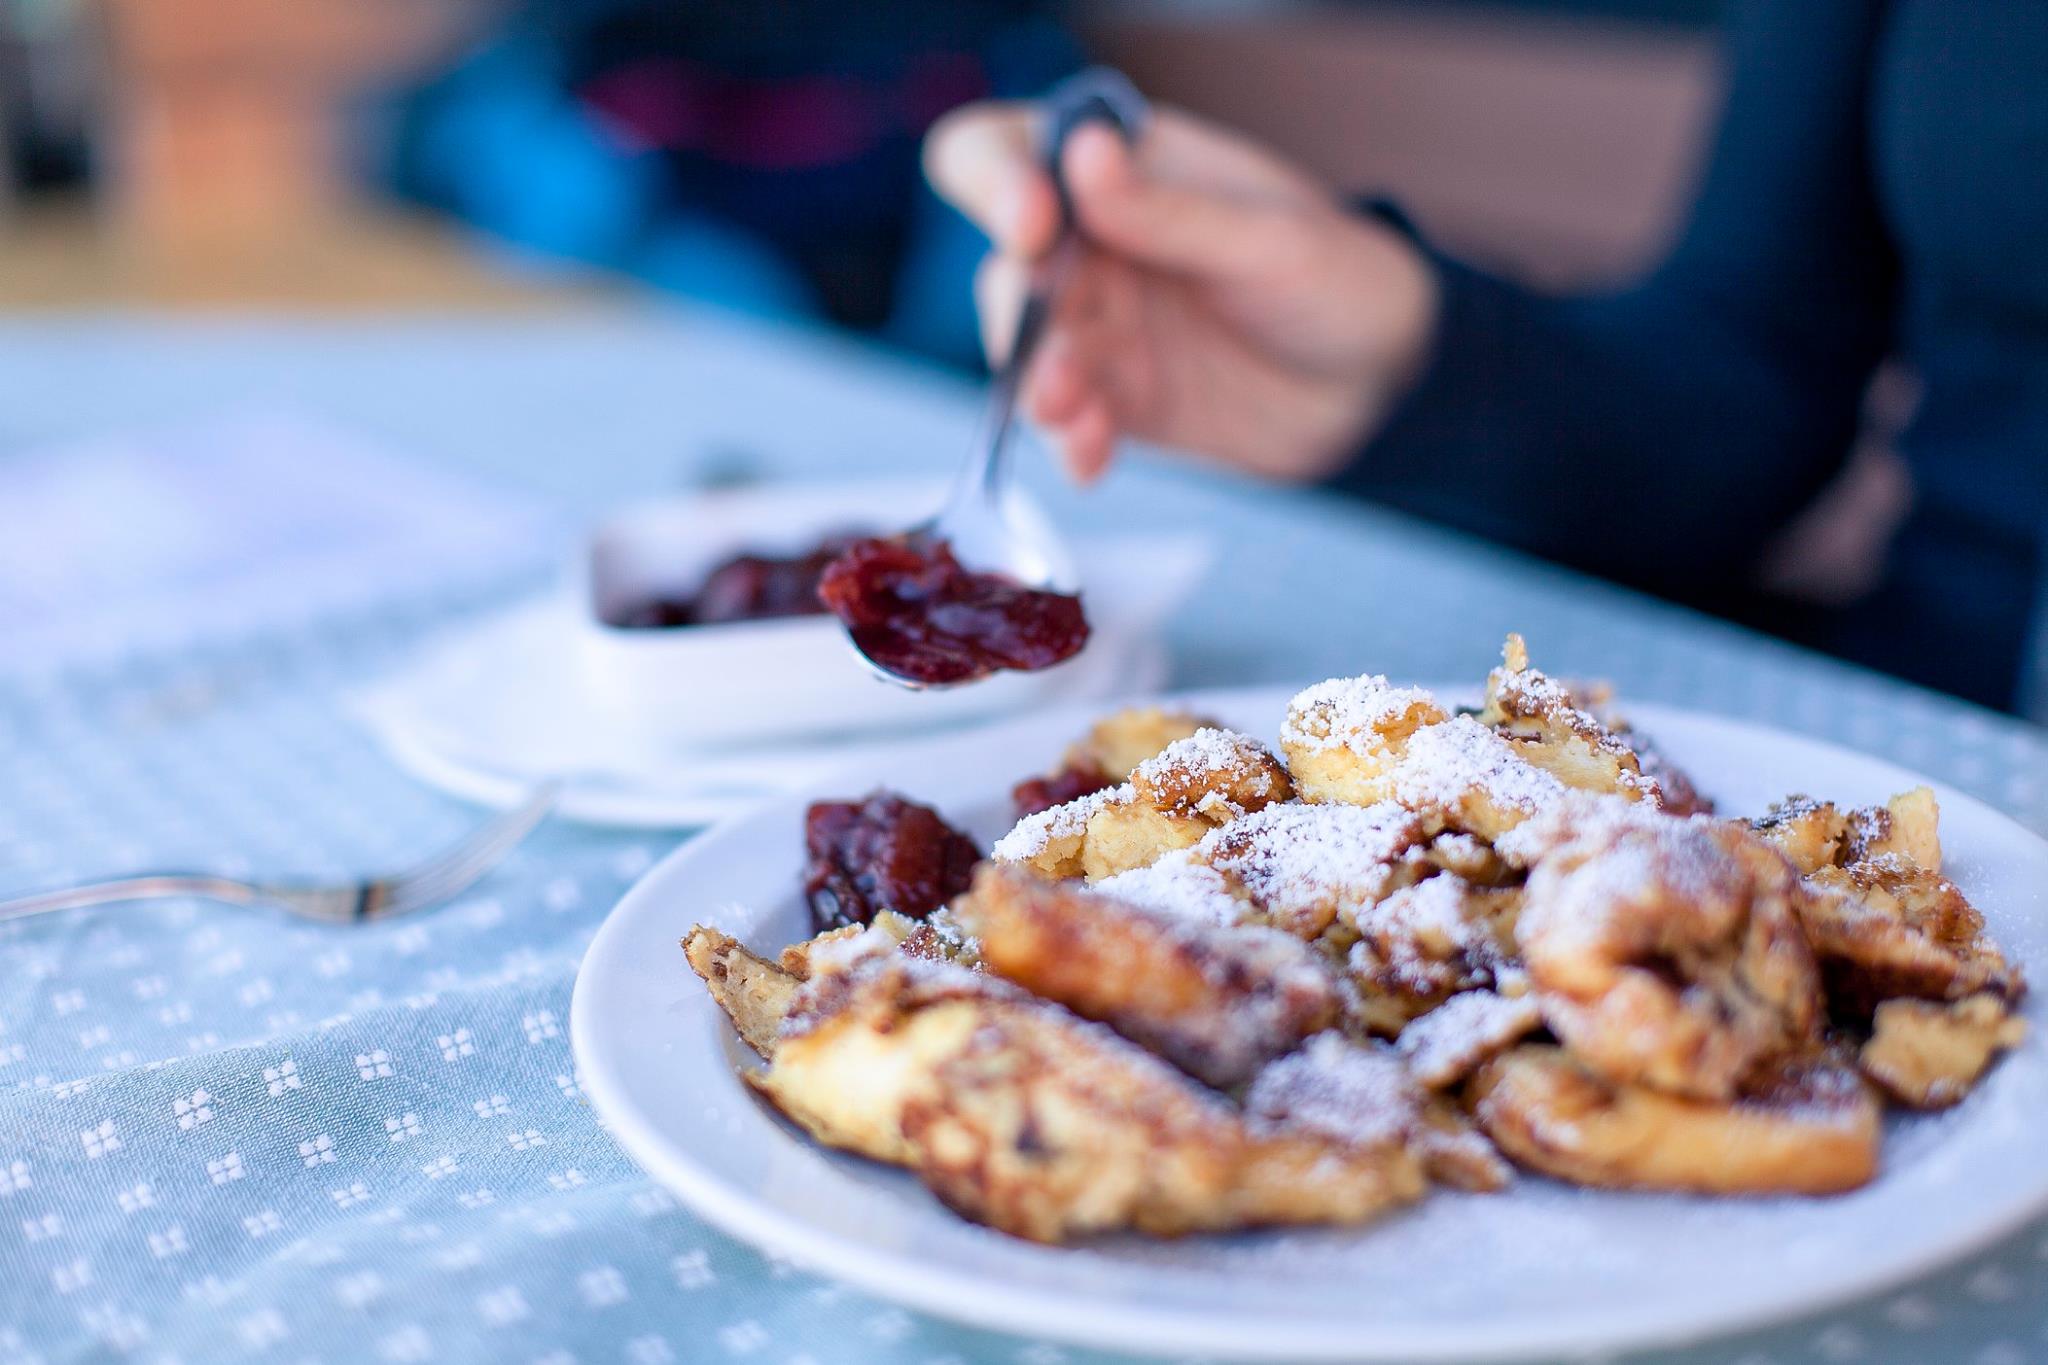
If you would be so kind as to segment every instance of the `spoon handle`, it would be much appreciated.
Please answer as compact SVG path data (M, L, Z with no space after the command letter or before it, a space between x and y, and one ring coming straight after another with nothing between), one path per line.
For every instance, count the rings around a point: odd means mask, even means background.
M1136 145L1151 114L1144 97L1124 75L1108 67L1093 67L1061 81L1048 92L1042 105L1042 124L1039 138L1041 165L1053 182L1059 201L1063 233L1074 231L1077 220L1062 170L1064 148L1071 135L1085 124L1101 122L1118 132L1128 144Z
M971 473L970 485L958 493L979 499L997 496L1003 486L1009 441L1022 382L1050 316L1056 297L1078 253L1073 233L1063 231L1050 253L1034 265L1008 352L994 372L975 448L981 455Z
M998 495L1003 486L1010 433L1020 389L1059 292L1079 253L1079 226L1061 168L1064 148L1073 131L1090 123L1102 122L1134 144L1150 114L1146 101L1126 77L1110 68L1090 68L1057 84L1045 97L1040 142L1041 163L1055 186L1061 213L1059 234L1051 251L1034 266L1008 351L995 369L977 447L982 457L956 496L986 498Z

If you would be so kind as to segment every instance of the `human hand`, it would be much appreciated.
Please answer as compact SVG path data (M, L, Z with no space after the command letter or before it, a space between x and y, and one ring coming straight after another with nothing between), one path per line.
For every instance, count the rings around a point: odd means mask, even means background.
M1071 474L1084 482L1101 475L1122 435L1183 448L1265 477L1304 482L1331 473L1375 426L1422 367L1437 307L1435 278L1420 253L1396 231L1347 211L1328 189L1266 148L1179 111L1158 109L1134 149L1102 125L1081 127L1069 138L1061 168L1086 242L1025 380L1023 411L1049 434ZM976 280L986 349L997 360L1009 343L1032 261L1050 250L1060 229L1057 194L1035 158L1036 113L1029 105L980 103L946 115L925 140L925 170L936 190L987 231L996 246Z

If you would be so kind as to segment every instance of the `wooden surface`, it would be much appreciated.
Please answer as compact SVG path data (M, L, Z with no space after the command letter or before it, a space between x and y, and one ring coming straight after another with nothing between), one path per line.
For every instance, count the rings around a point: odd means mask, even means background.
M300 231L252 240L161 242L107 225L81 204L34 204L0 226L0 310L52 310L136 307L208 310L255 308L344 312L525 310L588 307L620 298L624 287L587 273L533 263L521 268L485 253L478 241L439 224L385 210L356 206Z

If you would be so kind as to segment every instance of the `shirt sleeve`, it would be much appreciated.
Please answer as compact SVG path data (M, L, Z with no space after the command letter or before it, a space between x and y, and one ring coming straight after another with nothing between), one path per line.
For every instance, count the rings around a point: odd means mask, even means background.
M1703 582L1747 575L1766 539L1808 501L1845 458L1857 430L1862 393L1890 338L1897 266L1874 199L1866 127L1880 0L1740 0L1729 19L1729 94L1691 219L1664 263L1639 283L1611 293L1551 296L1433 253L1442 293L1431 364L1379 433L1334 483L1542 555L1653 588L1693 591Z

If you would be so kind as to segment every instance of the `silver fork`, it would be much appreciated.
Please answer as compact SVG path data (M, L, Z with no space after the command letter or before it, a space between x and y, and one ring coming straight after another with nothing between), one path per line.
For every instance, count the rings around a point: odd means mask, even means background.
M332 924L360 923L400 916L447 901L494 868L543 821L557 800L561 784L549 781L534 789L519 806L487 822L444 851L395 875L327 885L286 882L250 882L211 874L157 873L110 879L0 901L0 922L47 912L125 901L192 896L237 905L270 905L300 917Z

